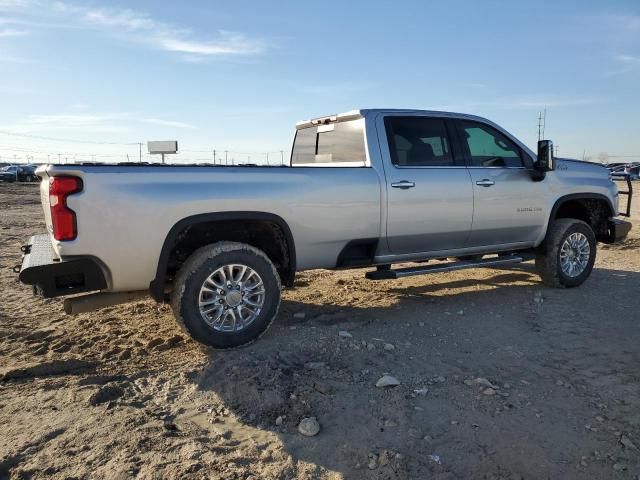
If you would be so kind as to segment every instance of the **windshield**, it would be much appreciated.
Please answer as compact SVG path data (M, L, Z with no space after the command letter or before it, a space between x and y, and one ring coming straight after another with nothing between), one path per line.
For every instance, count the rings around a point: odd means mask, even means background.
M5 166L0 169L0 171L9 172L14 172L16 171L16 167L14 166Z

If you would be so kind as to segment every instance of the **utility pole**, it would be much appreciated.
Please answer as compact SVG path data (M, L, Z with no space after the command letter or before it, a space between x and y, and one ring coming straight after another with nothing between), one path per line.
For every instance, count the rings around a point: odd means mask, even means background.
M266 156L266 161L268 167L269 165L269 154L267 151Z
M215 166L216 163L216 151L214 148L213 153L213 162Z
M142 163L142 149L143 143L141 142L138 143L139 147L139 163Z
M281 165L284 165L284 151L282 150L280 150L281 156Z
M225 155L225 165L228 165L228 151L226 150L224 151Z

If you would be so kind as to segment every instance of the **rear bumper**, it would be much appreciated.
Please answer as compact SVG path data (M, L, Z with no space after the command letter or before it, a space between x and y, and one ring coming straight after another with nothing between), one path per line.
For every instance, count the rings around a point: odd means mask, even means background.
M629 222L617 219L610 219L608 225L608 232L609 230L607 241L606 243L619 243L623 241L627 236L630 230L631 230L632 224Z
M23 254L22 263L19 268L18 277L21 282L33 286L35 291L46 298L106 289L107 287L105 276L97 261L89 257L83 257L66 260L57 258L50 241L49 235L44 234L31 237L27 245L22 247Z

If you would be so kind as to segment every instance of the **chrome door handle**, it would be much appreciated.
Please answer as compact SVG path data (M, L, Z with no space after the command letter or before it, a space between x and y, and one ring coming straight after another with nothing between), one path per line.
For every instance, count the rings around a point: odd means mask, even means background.
M391 187L395 188L406 189L412 188L415 187L415 183L410 181L402 180L404 181L394 182L396 183L391 183Z
M484 179L479 181L478 182L477 180L476 185L486 187L494 186L495 182L489 179Z

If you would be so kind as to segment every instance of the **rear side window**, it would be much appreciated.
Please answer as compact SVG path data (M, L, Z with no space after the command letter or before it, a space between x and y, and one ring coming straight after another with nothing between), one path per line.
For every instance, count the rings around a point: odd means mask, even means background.
M393 165L409 167L416 166L453 166L454 162L444 120L435 118L413 117L386 117L385 124Z
M504 135L491 127L477 122L465 121L460 121L462 137L463 148L467 150L472 166L489 167L520 167L524 165L521 156L519 147Z
M364 119L309 127L297 131L292 152L292 166L346 166L357 167L366 165L366 156L364 138Z

